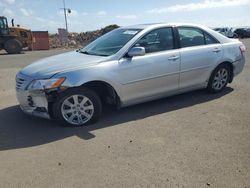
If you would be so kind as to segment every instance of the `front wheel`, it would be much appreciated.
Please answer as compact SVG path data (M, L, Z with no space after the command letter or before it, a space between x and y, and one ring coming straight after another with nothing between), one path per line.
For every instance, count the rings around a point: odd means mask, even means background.
M213 72L209 80L208 86L207 88L210 92L215 93L221 92L226 87L229 82L230 76L230 69L228 65L224 64L221 64L223 65L218 66Z
M65 125L74 126L83 126L97 122L101 115L102 107L101 101L98 95L94 92L88 89L82 88L84 89L74 89L67 91L60 96L53 106L54 117Z
M11 40L6 41L4 45L4 49L10 54L18 54L20 53L22 49L22 45L18 40L14 39L9 39Z

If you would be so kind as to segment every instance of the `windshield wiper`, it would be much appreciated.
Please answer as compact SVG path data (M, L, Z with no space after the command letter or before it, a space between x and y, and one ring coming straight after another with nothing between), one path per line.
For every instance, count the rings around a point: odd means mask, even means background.
M88 53L90 52L84 51L79 50L78 52L83 54L92 55Z
M95 53L97 54L92 53L91 55L102 56L110 56L106 54L101 54Z
M89 55L102 56L108 56L110 55L102 54L94 53L90 53L86 51L79 51L79 53L81 53Z

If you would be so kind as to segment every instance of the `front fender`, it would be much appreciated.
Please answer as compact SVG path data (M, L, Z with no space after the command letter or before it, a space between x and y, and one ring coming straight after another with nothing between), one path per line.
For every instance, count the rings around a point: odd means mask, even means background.
M112 75L112 69L104 68L106 67L101 67L101 68L97 66L98 67L90 67L86 69L79 70L75 70L70 72L67 72L59 73L52 77L58 78L61 77L65 77L66 79L62 85L63 88L68 88L79 87L89 82L96 81L101 81L106 83L113 87L119 97L121 97L122 93L121 92L121 87L119 83L114 81L116 80L114 78Z

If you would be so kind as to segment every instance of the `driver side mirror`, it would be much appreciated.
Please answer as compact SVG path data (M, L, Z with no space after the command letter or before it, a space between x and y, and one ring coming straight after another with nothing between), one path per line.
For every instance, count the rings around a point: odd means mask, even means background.
M146 53L145 48L143 47L134 47L130 49L127 54L129 57L140 56L144 56Z

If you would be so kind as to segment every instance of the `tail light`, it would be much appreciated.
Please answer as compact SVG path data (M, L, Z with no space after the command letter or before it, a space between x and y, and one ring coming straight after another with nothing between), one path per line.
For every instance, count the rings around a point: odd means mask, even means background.
M242 54L245 52L246 52L246 48L244 44L242 44L242 46L241 44L239 48Z

